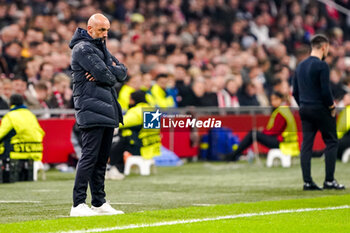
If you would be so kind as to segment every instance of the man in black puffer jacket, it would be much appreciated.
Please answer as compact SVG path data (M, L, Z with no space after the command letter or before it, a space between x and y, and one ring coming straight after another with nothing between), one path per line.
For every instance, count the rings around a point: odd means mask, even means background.
M76 31L69 45L72 50L72 55L71 64L73 79L73 89L74 107L76 111L76 120L79 127L82 131L81 135L82 139L82 156L78 163L74 188L73 193L73 205L70 216L88 216L100 214L119 214L124 212L113 209L105 200L104 181L106 166L111 146L114 128L118 127L119 123L123 123L121 107L117 101L117 94L113 86L118 82L124 81L127 75L127 71L126 67L110 54L106 47L106 39L110 24L107 18L101 14L95 14L89 18L87 30L79 28ZM85 203L88 182L90 185L92 200L92 205L91 210Z

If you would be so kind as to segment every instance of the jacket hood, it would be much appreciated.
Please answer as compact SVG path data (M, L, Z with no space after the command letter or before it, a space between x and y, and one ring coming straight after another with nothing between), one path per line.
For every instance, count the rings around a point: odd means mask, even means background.
M75 45L81 41L94 41L94 39L88 34L87 30L81 28L77 28L75 32L69 45L70 48L72 49Z

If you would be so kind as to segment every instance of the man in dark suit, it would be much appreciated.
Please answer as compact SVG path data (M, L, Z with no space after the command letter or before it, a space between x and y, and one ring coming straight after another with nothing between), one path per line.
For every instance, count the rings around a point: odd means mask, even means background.
M70 47L72 51L71 65L73 78L73 91L74 107L76 111L76 120L78 125L81 130L82 146L82 156L78 163L74 188L73 193L73 204L70 214L72 216L88 216L100 214L120 214L124 212L113 209L106 201L104 187L106 165L109 155L114 131L123 121L121 108L117 100L117 95L114 86L117 82L124 81L127 75L127 71L126 67L110 54L106 47L106 42L107 34L110 28L110 24L107 18L101 14L95 14L88 20L87 30L79 28L76 31L70 43ZM92 199L91 203L92 205L91 209L85 204L88 182L90 186Z
M311 176L311 166L312 150L315 136L318 130L320 130L324 141L326 145L325 153L326 175L323 187L325 189L336 189L338 190L345 189L344 185L339 184L334 178L335 166L337 154L338 146L337 136L336 132L335 107L330 87L329 70L328 64L324 60L328 53L329 47L329 42L326 36L318 34L311 39L311 44L312 50L310 56L299 64L296 70L293 82L293 95L295 99L300 107L300 114L302 125L303 137L303 141L301 149L301 164L304 183L303 190L323 190L315 184Z

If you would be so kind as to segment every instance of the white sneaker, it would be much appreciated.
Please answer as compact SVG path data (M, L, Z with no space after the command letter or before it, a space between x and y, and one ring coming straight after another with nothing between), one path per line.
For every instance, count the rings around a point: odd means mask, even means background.
M109 180L123 180L125 178L124 174L120 173L118 169L114 166L111 166L109 170L106 171L106 175L105 178Z
M91 210L100 215L113 215L124 214L124 212L119 210L115 210L110 204L106 202L107 203L105 203L101 206L100 207L96 207L92 206L91 209Z
M93 216L98 215L98 214L89 208L89 206L84 203L82 203L75 207L72 206L70 213L70 217L88 216Z

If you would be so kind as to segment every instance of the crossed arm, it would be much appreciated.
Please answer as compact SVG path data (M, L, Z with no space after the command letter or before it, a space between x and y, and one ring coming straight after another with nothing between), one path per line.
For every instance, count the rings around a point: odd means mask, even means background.
M112 59L115 64L114 66L112 62L112 64L108 65L94 52L92 48L86 46L81 48L81 53L82 57L79 59L79 63L83 69L87 71L85 74L87 79L90 81L95 81L102 85L114 86L117 81L125 81L127 74L127 68L114 57L112 55Z

